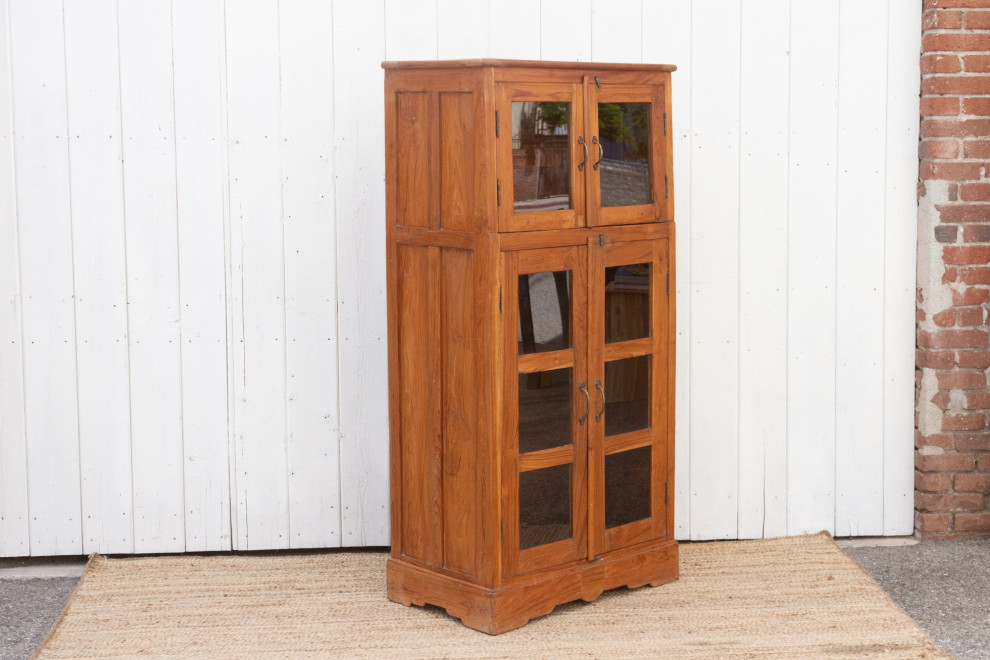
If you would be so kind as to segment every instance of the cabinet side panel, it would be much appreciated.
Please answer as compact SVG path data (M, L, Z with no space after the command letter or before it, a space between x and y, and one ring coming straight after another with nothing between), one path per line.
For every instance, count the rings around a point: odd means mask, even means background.
M399 246L398 251L398 346L400 401L401 523L402 554L435 566L440 563L441 535L439 510L440 502L441 437L439 421L441 387L438 353L439 320L434 271L435 264L439 261L437 247Z
M478 395L475 385L476 364L474 290L474 256L471 251L447 249L442 252L443 344L443 494L443 539L445 567L472 576L476 575L477 537L477 470L478 458L477 405Z
M471 230L474 226L472 212L475 206L473 197L474 187L474 134L475 97L473 93L455 92L442 92L440 96L440 173L441 181L440 204L440 224L442 228L453 230Z
M431 142L429 132L429 94L425 92L398 92L396 96L396 130L397 162L397 225L416 227L427 227L429 223L430 157Z

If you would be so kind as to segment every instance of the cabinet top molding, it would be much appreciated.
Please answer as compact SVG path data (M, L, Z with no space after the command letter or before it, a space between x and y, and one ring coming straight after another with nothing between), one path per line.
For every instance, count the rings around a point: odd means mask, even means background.
M459 59L455 60L397 61L384 61L381 66L386 69L397 68L459 68L482 67L515 67L570 69L584 69L638 71L671 72L676 70L677 66L669 64L623 63L600 63L588 62L497 59Z

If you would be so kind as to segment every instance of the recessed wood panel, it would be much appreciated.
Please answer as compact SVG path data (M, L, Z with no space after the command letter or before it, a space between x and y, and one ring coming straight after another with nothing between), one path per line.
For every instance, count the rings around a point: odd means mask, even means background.
M397 190L397 225L420 227L429 227L430 195L430 127L429 106L430 94L425 92L398 92L396 96L396 140L398 153Z
M474 332L474 256L470 251L447 249L441 252L443 379L443 453L442 498L444 567L470 576L476 573L477 477L478 446L476 442L477 428L476 350Z
M440 199L440 225L443 229L458 230L469 230L473 227L474 213L473 183L474 175L474 95L470 93L446 92L440 94L440 178L441 182Z
M401 390L400 425L402 509L401 522L402 554L436 566L440 559L441 430L440 425L441 377L439 359L439 316L434 313L437 303L435 270L439 264L439 248L400 246L398 250L398 332L399 386Z

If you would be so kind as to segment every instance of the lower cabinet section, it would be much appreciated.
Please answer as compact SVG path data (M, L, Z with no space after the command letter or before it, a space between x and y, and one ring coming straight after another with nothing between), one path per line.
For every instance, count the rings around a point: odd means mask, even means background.
M390 600L405 605L437 605L471 628L490 634L497 634L517 628L534 618L548 614L558 605L577 600L593 601L606 590L621 587L657 586L676 580L678 576L678 545L673 539L645 543L604 554L595 561L579 561L507 580L499 587L488 589L424 567L400 558L389 558L387 568L387 593Z

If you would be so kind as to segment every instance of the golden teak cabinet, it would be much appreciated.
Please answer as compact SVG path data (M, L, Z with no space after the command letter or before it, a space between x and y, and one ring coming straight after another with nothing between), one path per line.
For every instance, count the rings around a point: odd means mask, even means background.
M515 628L567 601L594 599L608 588L666 584L678 577L678 548L673 536L674 325L674 239L669 66L484 60L385 63L385 84L390 465L392 546L387 568L388 597L398 603L439 605L471 628L494 634Z

